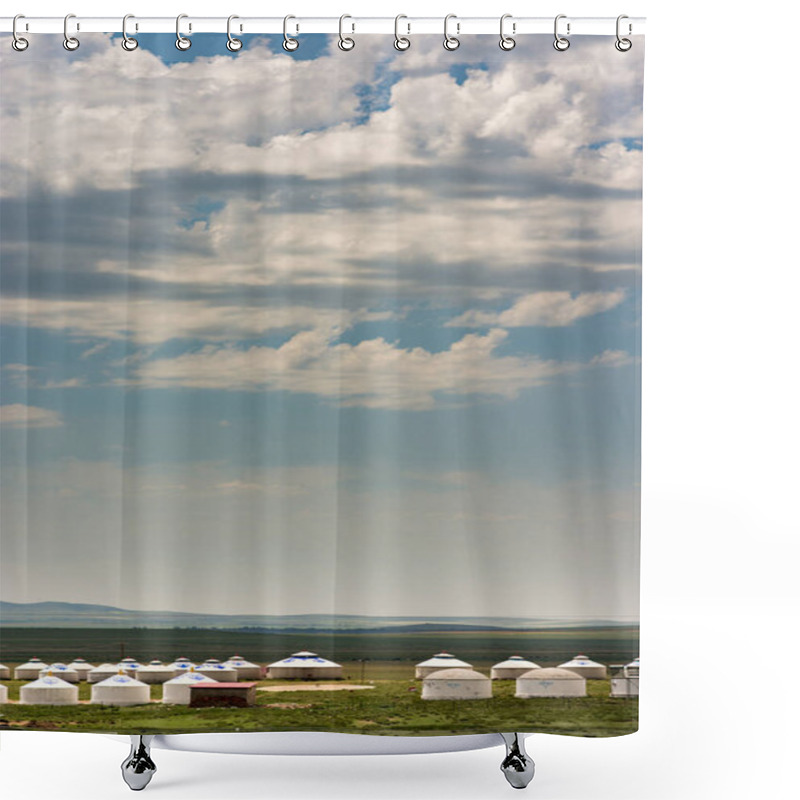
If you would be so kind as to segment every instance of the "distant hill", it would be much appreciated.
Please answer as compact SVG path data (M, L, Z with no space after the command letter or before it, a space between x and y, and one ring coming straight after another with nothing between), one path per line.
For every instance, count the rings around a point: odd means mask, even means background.
M21 603L0 601L0 627L139 628L194 628L249 629L287 632L323 632L340 631L401 632L493 630L528 630L571 627L614 627L636 625L634 620L619 621L542 618L444 617L377 617L353 615L310 614L298 615L231 615L165 611L136 611L110 606L57 602Z

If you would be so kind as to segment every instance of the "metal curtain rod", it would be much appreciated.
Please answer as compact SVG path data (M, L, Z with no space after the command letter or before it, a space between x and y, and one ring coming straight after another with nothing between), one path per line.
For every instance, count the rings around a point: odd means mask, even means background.
M601 35L616 36L618 20L614 17L578 17L560 16L565 33L569 24L569 35ZM70 31L80 33L123 33L123 17L85 17L76 15L70 17ZM450 30L456 35L485 34L498 34L500 14L494 17L451 17ZM507 16L505 22L508 33L512 35L539 34L553 34L555 17L519 17ZM284 34L284 17L241 17L236 19L234 29L237 34ZM293 17L289 28L293 35L316 33L337 34L340 30L340 17ZM347 32L370 34L395 34L396 21L394 17L353 17L347 19ZM212 17L200 17L185 15L180 23L183 34L202 33L227 33L229 24L228 16ZM65 28L65 17L25 17L18 18L17 28L18 34L63 33ZM129 16L127 27L128 33L175 33L176 17L139 17ZM402 34L443 34L444 17L402 17ZM625 18L625 36L645 33L645 18L640 17ZM11 33L13 29L13 17L0 17L0 32Z

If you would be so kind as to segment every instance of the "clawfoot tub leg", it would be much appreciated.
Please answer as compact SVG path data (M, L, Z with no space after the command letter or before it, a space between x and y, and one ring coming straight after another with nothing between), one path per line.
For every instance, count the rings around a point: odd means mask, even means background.
M149 783L157 768L150 755L150 743L154 737L150 735L131 735L131 751L121 766L123 779L130 788L135 791L143 790Z
M524 789L534 777L535 766L533 761L525 751L523 735L516 733L501 733L506 746L506 756L501 765L501 770L512 787L518 789Z

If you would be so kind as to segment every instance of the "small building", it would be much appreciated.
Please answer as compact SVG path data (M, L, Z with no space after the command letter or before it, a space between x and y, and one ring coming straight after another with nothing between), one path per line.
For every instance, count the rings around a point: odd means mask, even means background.
M235 669L239 680L254 680L259 681L262 677L262 670L259 665L248 661L238 655L234 655L225 662L222 666Z
M215 683L216 681L197 672L196 673L193 669L182 673L163 684L163 698L162 702L166 704L174 704L189 705L191 698L190 690L192 686L201 683Z
M538 665L518 655L513 655L506 660L495 664L491 669L491 679L495 680L516 679L529 670L539 668Z
M118 665L105 662L90 670L87 675L87 679L90 684L98 683L108 678L118 674L120 670Z
M515 697L520 698L551 697L586 697L586 679L573 671L559 668L538 668L529 671L517 678Z
M20 704L31 705L78 705L78 687L63 680L53 675L45 674L44 676L21 687L20 692Z
M460 668L452 668L448 669L438 669L426 676L423 680L423 686L421 696L422 700L467 700L491 698L492 694L491 680L486 676L472 669Z
M165 665L160 660L153 660L147 665L139 667L135 673L135 678L143 683L150 684L162 684L175 677L175 670Z
M620 670L610 678L610 697L639 697L639 657L630 663L626 665L616 667L612 664L612 669L616 668Z
M117 664L117 668L122 670L131 677L135 677L136 670L143 666L139 662L132 658L124 658Z
M238 673L235 668L226 666L216 659L209 659L195 669L197 672L213 679L217 682L234 682L238 680Z
M6 665L0 664L0 680L9 680L11 675L10 669Z
M69 668L74 670L78 673L80 681L87 681L89 672L94 669L94 665L90 664L84 658L77 658L68 664Z
M14 680L27 680L34 681L38 679L41 672L49 666L39 659L34 657L27 662L16 667L14 671Z
M118 674L92 685L91 703L110 706L130 706L148 704L150 700L150 686L137 680L121 670Z
M74 670L70 668L65 664L57 662L50 665L45 669L40 672L39 677L43 677L48 674L56 676L69 683L78 683L80 679L79 674Z
M255 705L256 697L256 682L201 682L190 685L190 707L198 708L211 707L249 707Z
M315 680L326 679L342 679L342 665L324 658L313 652L304 650L296 653L280 661L268 665L268 677L274 679Z
M455 657L447 652L441 652L436 654L431 658L417 664L415 668L415 678L420 679L424 678L433 672L440 669L449 669L456 668L471 669L472 665Z
M591 660L586 655L580 654L573 659L558 666L561 669L566 669L576 673L587 679L605 679L607 676L607 670L606 666Z

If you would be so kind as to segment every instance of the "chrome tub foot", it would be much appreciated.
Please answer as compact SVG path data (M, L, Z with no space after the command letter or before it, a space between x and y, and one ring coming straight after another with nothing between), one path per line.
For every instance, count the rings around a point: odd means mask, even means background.
M506 746L506 756L500 767L508 782L513 788L524 789L534 777L535 767L534 762L526 752L524 744L524 737L518 733L501 733Z
M150 755L150 745L154 737L153 735L130 735L131 749L129 754L121 766L123 779L130 788L135 791L141 791L149 784L157 768Z

